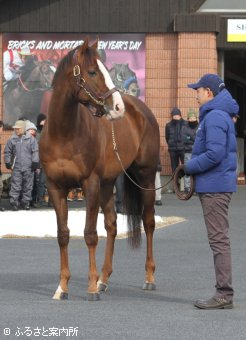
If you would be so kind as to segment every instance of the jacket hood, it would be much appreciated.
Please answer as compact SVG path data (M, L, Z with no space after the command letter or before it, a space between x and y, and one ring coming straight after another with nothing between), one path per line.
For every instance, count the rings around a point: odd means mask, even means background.
M232 117L237 115L239 111L239 107L235 99L233 99L231 95L227 89L223 89L218 95L214 97L214 99L206 103L200 107L200 120L202 120L206 114L207 113L212 110L221 110L228 113L231 117Z

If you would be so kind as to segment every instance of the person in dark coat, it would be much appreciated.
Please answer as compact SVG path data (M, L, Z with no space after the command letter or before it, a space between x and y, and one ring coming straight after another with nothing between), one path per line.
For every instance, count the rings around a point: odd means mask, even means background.
M177 167L180 163L184 165L184 143L182 135L182 129L185 124L187 124L185 120L182 118L181 111L177 108L176 107L172 109L171 114L172 117L171 121L166 124L165 129L165 138L168 145L168 151L170 155L171 164L172 172L174 172Z
M202 206L210 247L213 253L216 283L214 296L207 300L200 299L195 302L195 307L202 309L218 309L233 308L233 302L234 290L232 284L232 272L228 214L232 193L236 191L237 179L236 173L237 163L237 146L234 123L232 118L237 115L239 109L238 105L229 92L225 87L223 80L217 74L206 74L196 83L187 85L190 88L195 89L198 103L200 107L199 124L192 152L192 158L184 165L184 173L194 175L195 179L195 190L198 194Z
M168 151L170 156L172 173L173 173L179 164L184 164L184 142L182 134L182 130L184 126L184 125L188 123L182 118L181 111L176 107L172 109L171 113L171 117L172 117L171 121L166 124L165 129L165 139L168 146ZM174 192L174 190L170 188L167 192Z
M198 116L197 112L193 109L189 109L188 111L187 118L187 125L184 125L182 132L183 137L184 141L184 151L185 149L184 156L184 163L185 165L187 161L191 159L192 151L198 127ZM184 179L184 188L185 192L189 192L190 190L190 176L185 176Z
M46 191L46 176L42 168L42 166L40 163L40 169L38 177L37 186L37 195L36 204L37 208L39 206L46 205L45 199ZM36 123L37 128L37 132L36 136L38 143L40 138L43 127L47 119L47 117L45 114L41 113L39 113L39 115L37 117L37 125Z

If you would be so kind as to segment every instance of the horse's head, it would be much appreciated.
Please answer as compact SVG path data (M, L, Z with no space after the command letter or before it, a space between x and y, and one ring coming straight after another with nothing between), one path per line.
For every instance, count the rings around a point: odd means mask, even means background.
M51 88L53 77L55 72L55 68L53 67L49 61L43 61L41 62L35 59L36 58L32 58L28 60L28 62L22 67L21 72L21 74L19 78L20 85L22 86L24 90L29 92L38 91L44 91Z
M109 71L112 80L119 91L128 94L138 97L139 97L140 93L140 90L138 85L137 78L135 72L131 70L128 64L115 64Z
M106 68L100 59L97 49L97 41L91 48L88 43L88 39L86 39L81 47L75 50L73 57L73 75L76 81L76 95L79 101L84 104L93 106L96 110L95 116L102 116L104 113L109 120L116 119L123 117L125 109L121 95L116 89Z

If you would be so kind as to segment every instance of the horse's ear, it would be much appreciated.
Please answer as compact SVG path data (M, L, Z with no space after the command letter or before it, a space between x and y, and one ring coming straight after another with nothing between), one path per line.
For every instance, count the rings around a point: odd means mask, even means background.
M98 36L96 40L91 47L95 49L99 48L98 47L98 43L99 39Z
M88 36L87 36L84 41L83 45L81 45L80 50L82 52L83 52L88 48L89 44L89 40Z

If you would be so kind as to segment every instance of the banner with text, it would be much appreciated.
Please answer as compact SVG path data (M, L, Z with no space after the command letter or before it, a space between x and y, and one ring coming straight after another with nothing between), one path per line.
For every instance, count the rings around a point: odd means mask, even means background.
M121 91L138 97L144 101L145 95L145 34L87 34L35 34L20 34L12 33L3 35L3 120L6 125L12 126L18 118L24 117L36 123L36 117L40 112L48 114L48 106L51 94L52 94L51 83L59 61L71 50L81 45L87 36L92 44L99 37L98 45L98 49L102 60L106 65L117 88Z

